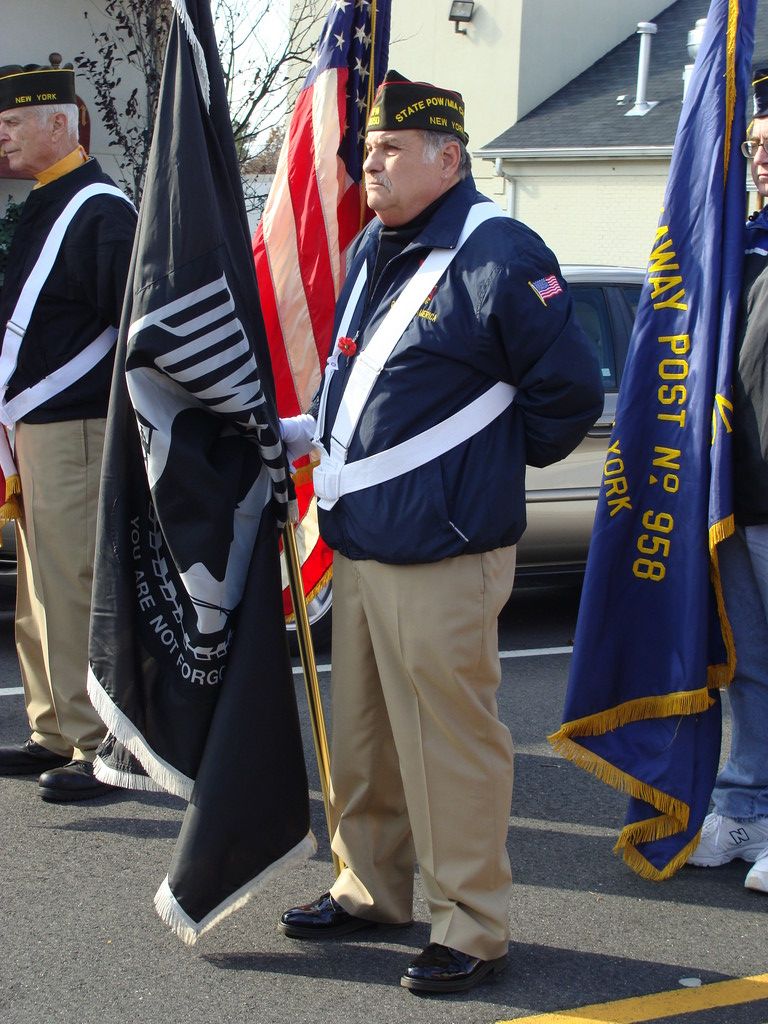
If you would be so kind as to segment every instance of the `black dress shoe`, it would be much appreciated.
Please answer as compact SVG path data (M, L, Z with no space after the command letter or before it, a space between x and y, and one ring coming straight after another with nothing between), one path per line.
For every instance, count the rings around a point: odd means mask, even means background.
M25 743L0 748L0 776L38 775L47 769L60 767L68 763L70 757L59 755L29 738Z
M431 943L411 963L406 972L401 978L401 986L417 992L458 992L470 989L492 974L500 972L506 964L506 957L486 961L441 944Z
M118 788L100 781L94 776L93 763L80 760L71 760L63 766L43 773L39 780L39 791L43 800L54 802L70 802L91 799L110 793Z
M290 937L305 939L330 939L365 928L377 927L377 922L353 916L340 906L329 893L325 893L312 903L295 907L288 910L281 916L278 927L281 932Z

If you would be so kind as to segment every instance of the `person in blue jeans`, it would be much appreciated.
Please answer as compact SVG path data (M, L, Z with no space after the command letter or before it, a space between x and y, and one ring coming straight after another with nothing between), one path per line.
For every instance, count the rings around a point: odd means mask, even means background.
M732 716L732 735L729 756L718 777L713 795L714 809L705 819L700 843L687 862L695 866L716 867L737 859L753 863L745 879L746 888L768 893L768 525L737 528L737 533L719 546L720 571L737 653L737 670L728 692Z
M729 758L719 774L713 794L714 811L705 818L700 843L687 861L694 866L715 867L739 858L753 864L745 879L745 887L768 894L768 365L765 358L768 341L768 207L751 218L747 226L742 305L734 371L734 420L733 427L735 535L719 545L719 564L727 613L733 632L737 660L735 676L728 690L733 723ZM752 175L759 195L768 197L768 69L756 71L754 118L742 149L751 162Z

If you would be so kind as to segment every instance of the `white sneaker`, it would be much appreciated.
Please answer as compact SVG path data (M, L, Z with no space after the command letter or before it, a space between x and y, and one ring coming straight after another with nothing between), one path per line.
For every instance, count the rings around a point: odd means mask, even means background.
M723 815L709 813L704 820L699 844L686 862L694 866L709 867L720 866L737 858L749 862L755 862L768 852L768 817L761 817L752 822L739 822Z
M768 893L768 849L767 847L756 861L748 873L744 882L745 887L756 891Z

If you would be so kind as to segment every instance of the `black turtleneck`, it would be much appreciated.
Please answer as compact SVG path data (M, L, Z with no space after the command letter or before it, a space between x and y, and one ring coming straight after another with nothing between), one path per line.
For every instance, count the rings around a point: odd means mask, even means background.
M368 288L368 295L372 294L379 277L384 268L390 260L404 250L406 246L412 242L430 221L456 186L454 185L423 210L414 218L405 224L393 227L383 227L380 233L378 248L375 262L370 277Z

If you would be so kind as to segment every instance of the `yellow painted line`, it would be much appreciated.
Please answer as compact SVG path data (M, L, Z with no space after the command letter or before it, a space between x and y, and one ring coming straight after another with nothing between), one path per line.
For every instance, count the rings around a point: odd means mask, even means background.
M498 1021L497 1024L636 1024L681 1015L692 1012L730 1006L762 1000L768 1000L768 973L745 978L709 984L694 988L684 988L638 997L581 1007L574 1009L517 1018L507 1021Z

